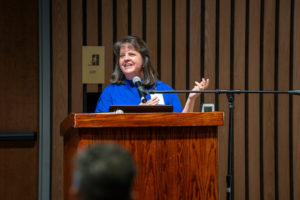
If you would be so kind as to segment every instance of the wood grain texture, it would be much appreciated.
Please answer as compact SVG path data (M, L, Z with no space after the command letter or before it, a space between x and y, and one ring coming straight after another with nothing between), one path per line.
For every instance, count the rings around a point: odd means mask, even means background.
M51 195L53 200L63 200L63 137L59 135L60 129L60 124L63 119L67 116L68 112L68 47L67 4L67 0L62 1L60 0L52 0L52 24L53 22L52 31L52 80L53 78L52 87L52 106L52 146L51 185Z
M249 95L248 99L249 103L248 107L249 111L248 117L249 149L248 148L249 154L249 200L260 200L260 148L259 144L260 140L260 104L259 97L258 93L253 95ZM260 26L260 11L261 9L259 0L249 1L249 71L248 78L249 90L260 90Z
M300 189L299 191L300 183L300 147L299 143L300 139L300 114L299 116L300 110L300 96L298 95L293 97L293 151L293 183L294 199L300 199ZM300 7L300 1L296 0L295 2L294 13L294 32L293 37L294 35L293 58L293 89L299 89L300 87L300 78L299 80L300 74L300 55L300 41L300 11L299 13Z
M208 1L206 0L205 3L205 48L204 73L204 77L200 77L203 78L211 78L215 77L215 72L216 50L216 13L215 15L216 7L216 1ZM215 102L215 94L205 94L204 100L205 101L201 103L210 103L214 104ZM210 81L210 88L215 88L215 81L211 80L213 81ZM229 52L229 49L225 50Z
M35 132L39 138L39 63L38 24L38 1L34 0L30 0L25 2L19 1L2 1L0 8L0 36L1 40L0 47L0 89L1 93L0 102L0 132L4 133L15 132ZM29 200L38 200L38 139L32 142L16 141L0 141L0 195L1 200L16 200L20 199Z
M67 134L71 131L74 126L75 128L75 121L77 120L74 120L75 116L75 114L71 114L67 116L63 121L63 124L61 121L60 128L60 132L62 132L66 134Z
M191 0L190 3L190 13L188 13L188 14L190 18L190 36L189 34L190 40L190 54L189 61L190 65L189 74L189 85L188 89L192 89L195 84L195 81L200 81L201 77L201 66L200 62L201 52L201 23L200 19L201 15L201 12L199 12L201 9L201 1L197 0ZM200 112L200 98L198 98L195 103L194 111L196 112ZM212 76L210 79L213 80Z
M275 199L275 168L274 135L274 113L274 95L264 95L263 98L263 134L263 176L264 199ZM275 8L275 0L266 1L264 5L264 24L263 47L263 86L263 90L274 90L275 59Z
M153 0L149 1L146 1L146 41L150 52L150 56L151 62L156 71L157 69L157 13L157 0Z
M117 0L117 6L116 4L117 10L113 12L118 12L116 13L117 19L117 30L113 30L117 32L117 40L121 40L123 38L128 35L128 0Z
M175 28L175 89L178 90L185 90L186 88L186 56L186 47L187 49L186 40L186 2L184 1L179 0L175 0L175 19L176 23ZM183 94L178 94L182 107L184 107L186 100L186 94L181 93Z
M161 1L161 49L161 80L171 86L172 84L172 73L170 73L172 70L172 65L175 63L172 63L172 1L170 0L163 0L165 1Z
M72 195L72 187L71 189L72 181L72 177L73 165L76 153L77 153L79 140L79 135L78 130L72 130L72 135L65 136L64 139L64 143L63 147L64 151L63 159L64 157L63 165L64 169L63 167L64 174L63 172L63 181L64 179L63 186L63 195L64 193L63 199L66 200Z
M220 1L220 16L219 39L219 72L220 76L216 77L219 81L219 88L224 89L230 89L230 71L227 69L230 69L230 15L227 13L230 13L230 0ZM217 110L224 112L224 116L225 120L223 126L219 128L218 142L219 148L219 166L224 166L219 168L219 192L220 200L226 200L226 179L228 164L227 165L228 155L228 101L226 95L219 95L219 109ZM215 80L211 79L211 83Z
M216 126L223 125L223 112L212 112L210 113L172 113L138 114L134 113L130 114L108 114L102 113L82 114L72 113L62 122L61 127L61 133L63 134L68 133L71 127L79 128L80 127L144 127L153 126L157 127L174 126Z
M82 52L83 38L82 33L83 29L82 18L83 20L82 13L82 0L75 0L71 1L71 49L69 49L71 54L71 75L72 73L71 82L71 111L74 112L82 112L83 110L83 96L82 73Z
M98 10L98 0L88 0L87 2L86 0L87 8L87 21L86 25L87 27L87 31L86 36L87 46L98 46L98 12L102 12ZM94 93L98 92L98 84L87 84L87 92L90 93Z
M245 94L235 95L234 106L235 104L234 113L234 120L233 124L234 134L234 197L241 200L245 199L245 163L245 111L244 113L245 105ZM234 85L234 89L245 89L245 30L246 10L246 0L235 1L234 22L234 56L233 60L234 66L234 75L233 79Z
M79 125L75 127L70 135L65 135L65 179L70 179L65 181L65 194L68 194L72 173L72 168L70 162L77 151L94 143L116 142L122 145L129 149L133 155L138 167L138 172L136 184L134 189L137 195L136 199L183 199L218 199L217 156L217 126L177 127L154 127L149 124L148 128L138 127L123 127L99 128L88 126L91 128L83 128L84 126ZM115 121L119 121L117 115ZM91 114L90 118L95 118Z
M0 89L2 91L0 101L1 110L0 115L0 131L9 131L13 132L22 131L35 131L37 126L38 108L38 42L36 39L38 36L38 28L36 23L34 23L38 16L36 10L37 8L36 1L32 0L27 5L10 2L2 3L0 16L2 20L0 27L2 41L0 47L0 82L1 80ZM20 123L20 127L15 125Z
M277 120L278 138L278 191L279 199L290 199L290 172L289 139L289 135L290 131L289 124L290 119L289 112L286 105L289 105L289 95L278 95L278 118ZM289 90L289 76L290 72L289 67L290 57L290 23L285 23L290 20L291 12L291 1L288 0L284 2L280 2L279 7L279 20L278 51L278 90ZM284 104L285 106L279 106Z
M87 29L87 36L86 41L87 39L87 45L92 46L98 46L98 12L102 12L98 10L98 0L88 0L87 2L86 0L87 12L87 25L86 23Z
M103 32L102 35L102 41L103 45L105 48L105 82L104 87L110 84L110 77L112 73L114 68L113 63L113 14L113 1L109 0L102 0L102 24L101 22Z
M141 38L143 37L142 29L143 25L143 21L142 16L141 18L143 12L142 11L142 1L140 0L131 0L131 6L132 10L131 15L131 31L132 35L137 36Z

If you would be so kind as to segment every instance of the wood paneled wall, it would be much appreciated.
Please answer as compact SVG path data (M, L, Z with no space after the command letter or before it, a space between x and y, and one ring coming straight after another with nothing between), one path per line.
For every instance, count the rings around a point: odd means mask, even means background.
M0 133L9 134L15 133L36 132L38 137L39 126L39 98L38 94L39 89L38 42L38 1L34 0L24 1L16 1L1 1L0 12L0 89L1 93L0 98ZM34 141L27 141L11 140L0 141L0 200L17 200L21 199L28 200L38 200L38 141L37 137Z
M62 147L59 132L59 123L71 112L83 112L85 92L90 93L100 91L109 84L109 78L113 68L113 56L112 47L114 42L129 34L139 36L145 40L150 48L152 61L158 72L160 79L176 89L191 89L194 82L204 76L211 79L210 89L282 90L300 89L300 0L294 0L103 0L52 0L53 38L53 156L52 199L62 199ZM234 199L300 199L300 159L300 127L299 123L300 96L276 95L241 94L235 96L234 127ZM219 129L219 199L226 199L227 150L228 146L228 112L227 97L223 95L204 94L199 99L194 110L199 111L201 103L214 103L217 110L225 112L225 125ZM82 45L105 45L105 84L82 86L81 81L81 49ZM187 96L180 94L180 99L183 105Z

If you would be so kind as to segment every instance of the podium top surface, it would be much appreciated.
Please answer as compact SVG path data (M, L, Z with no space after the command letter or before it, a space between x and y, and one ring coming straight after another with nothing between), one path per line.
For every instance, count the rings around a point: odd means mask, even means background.
M224 117L224 112L206 112L202 113L198 112L193 112L191 113L130 113L126 114L98 113L71 113L61 124L61 134L63 135L71 128L88 128L129 127L168 127L185 126L218 126L223 125Z

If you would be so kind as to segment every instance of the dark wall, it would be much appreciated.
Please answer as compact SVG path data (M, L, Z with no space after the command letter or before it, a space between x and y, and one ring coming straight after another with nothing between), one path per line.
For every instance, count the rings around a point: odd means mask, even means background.
M1 93L0 102L0 133L5 134L10 134L13 132L34 132L38 134L39 111L38 94L39 85L38 78L38 9L36 0L22 1L13 0L11 1L1 1L0 12L0 89ZM13 200L24 199L33 200L37 199L38 193L38 139L28 141L0 141L0 195L2 200Z
M300 49L300 1L293 0L166 0L52 0L53 28L53 140L53 199L61 199L62 191L58 185L62 183L62 140L59 134L59 123L70 112L83 112L85 104L84 97L86 93L94 93L108 85L109 77L113 69L113 59L112 46L115 41L129 34L140 36L147 42L151 52L151 58L160 75L160 79L176 89L191 89L194 81L204 77L211 78L210 89L280 90L299 89L300 63L299 57ZM300 146L298 142L300 138L299 114L300 109L299 96L243 94L235 96L234 125L234 199L300 199L300 173ZM199 99L195 110L199 112L201 103L214 103L219 111L225 112L225 125L219 129L219 199L226 199L228 115L227 99L225 95L206 94ZM81 48L85 45L105 45L105 85L83 85L81 81ZM185 95L179 95L182 105L185 101Z

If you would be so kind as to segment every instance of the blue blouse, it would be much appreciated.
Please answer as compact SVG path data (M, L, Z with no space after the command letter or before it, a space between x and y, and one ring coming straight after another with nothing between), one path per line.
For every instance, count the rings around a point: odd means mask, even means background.
M108 112L111 105L139 105L141 101L140 97L138 93L137 89L134 84L131 80L127 80L126 79L125 84L116 85L118 84L112 84L106 87L101 94L96 106L95 112ZM164 93L163 96L165 104L166 105L172 105L173 107L173 112L182 112L182 107L179 99L177 94L175 93ZM156 90L160 91L165 90L173 90L170 86L163 82L157 79L156 84ZM151 98L149 94L148 93L146 97L149 101ZM149 90L154 88L146 87L145 89Z

